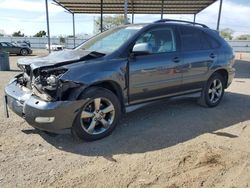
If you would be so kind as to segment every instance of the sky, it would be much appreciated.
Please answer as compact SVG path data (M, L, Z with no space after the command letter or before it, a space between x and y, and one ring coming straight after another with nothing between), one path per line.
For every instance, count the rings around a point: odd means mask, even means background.
M46 30L45 0L0 0L0 32L3 31L7 34L11 34L16 31L21 30L21 32L28 36L32 36L41 30ZM223 0L221 23L220 29L230 28L235 31L234 35L237 36L243 34L250 34L250 23L249 19L250 7L250 0ZM62 8L54 4L49 0L49 7L50 29L51 36L55 36L64 35L62 36L72 35L72 15L68 13ZM76 34L82 34L86 33L92 35L93 33L93 25L94 19L100 15L75 14ZM208 25L211 28L215 29L217 20L219 5L218 1L198 14L195 21ZM134 19L135 23L153 22L154 21L160 19L160 15L135 15ZM180 19L193 21L193 15L169 15L165 14L164 18Z

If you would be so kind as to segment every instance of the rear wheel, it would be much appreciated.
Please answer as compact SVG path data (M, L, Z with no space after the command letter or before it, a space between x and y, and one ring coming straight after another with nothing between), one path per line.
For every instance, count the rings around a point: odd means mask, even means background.
M23 56L27 56L28 54L28 50L26 49L21 49L20 54Z
M91 141L99 139L109 135L115 128L120 117L121 109L120 101L118 100L117 96L110 91L106 89L98 87L92 87L85 92L79 97L82 99L86 99L85 103L78 114L75 120L72 128L72 132L74 136L83 140L87 141Z
M200 104L203 106L210 107L214 107L218 105L221 101L223 97L224 94L225 82L224 78L219 74L218 73L214 73L209 79L204 87L199 100L199 104Z

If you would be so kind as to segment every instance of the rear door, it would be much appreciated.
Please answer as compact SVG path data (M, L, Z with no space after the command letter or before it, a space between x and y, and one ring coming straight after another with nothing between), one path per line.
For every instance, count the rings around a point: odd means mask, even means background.
M208 72L209 68L217 59L217 50L212 48L204 32L199 28L188 26L180 26L179 33L180 31L181 46L182 50L183 64L182 71L183 75L182 86L182 90L193 90L201 88L206 80L206 75Z
M139 55L134 58L131 58L129 62L129 98L131 103L134 103L157 98L170 94L178 92L180 88L181 82L181 76L180 68L181 64L180 53L178 49L176 31L174 27L170 26L162 26L155 28L151 29L140 36L137 40L135 44L148 43L152 48L152 53L145 55Z

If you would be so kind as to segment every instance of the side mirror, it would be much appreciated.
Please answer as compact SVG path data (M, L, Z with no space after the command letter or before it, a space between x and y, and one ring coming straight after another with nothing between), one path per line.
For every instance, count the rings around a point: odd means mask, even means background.
M135 55L147 55L151 53L152 53L152 47L147 43L142 43L138 44L135 44L133 48L132 53Z

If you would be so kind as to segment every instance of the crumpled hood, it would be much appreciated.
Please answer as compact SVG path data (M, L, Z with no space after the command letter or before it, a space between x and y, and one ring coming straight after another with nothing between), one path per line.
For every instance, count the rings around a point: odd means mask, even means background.
M31 58L22 58L17 61L17 64L19 67L25 65L30 65L31 69L33 69L33 70L40 67L45 67L57 65L63 65L73 63L81 60L85 57L91 53L91 51L87 51L79 49L75 50L65 50L57 52L53 52L48 55L44 56L40 56Z

